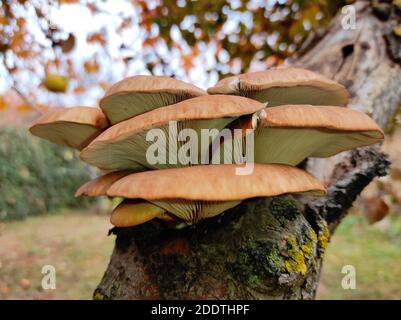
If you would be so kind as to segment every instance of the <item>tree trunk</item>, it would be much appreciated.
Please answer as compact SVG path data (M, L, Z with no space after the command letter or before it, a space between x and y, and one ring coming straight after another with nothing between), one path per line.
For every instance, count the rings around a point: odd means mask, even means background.
M219 216L183 230L168 230L155 221L133 228L111 230L117 235L115 248L104 276L94 294L94 299L314 299L321 269L323 256L331 235L358 195L375 177L385 175L389 163L378 145L343 153L329 159L309 159L305 167L328 186L328 196L319 199L287 196L249 200ZM383 15L383 7L373 9L369 1L360 1L353 5L356 9L356 29L346 30L342 27L342 21L347 18L339 12L323 35L315 35L307 48L291 63L321 73L346 85L351 95L350 107L368 113L385 129L398 109L401 98L400 39L391 33L400 18L399 12L390 4L380 4L392 9L390 16Z

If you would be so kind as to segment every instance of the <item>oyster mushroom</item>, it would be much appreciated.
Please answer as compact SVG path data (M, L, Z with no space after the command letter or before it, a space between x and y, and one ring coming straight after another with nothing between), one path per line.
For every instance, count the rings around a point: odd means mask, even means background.
M119 227L129 227L138 225L146 222L156 218L160 219L168 223L175 221L175 219L168 214L164 209L149 202L141 200L136 200L126 199L117 206L112 212L111 216L110 221L114 226Z
M80 150L85 147L106 128L108 127L108 120L100 109L89 107L74 107L70 108L56 108L47 112L38 119L28 130L34 135L54 143L71 147Z
M113 183L127 175L133 173L133 171L127 170L117 171L108 173L97 178L87 182L80 187L75 194L75 198L83 195L88 196L101 196L106 195L107 190Z
M266 108L250 117L245 121L233 123L229 128L232 130L250 128L254 129L254 162L259 163L280 163L292 165L296 165L308 157L329 157L344 151L377 143L384 138L383 132L380 128L369 116L364 113L346 108L331 106L291 105L284 105L271 108ZM242 156L237 153L224 153L224 147L222 143L213 153L213 163L222 159L221 163L239 163ZM235 139L224 143L239 143L244 136L237 136ZM243 143L242 148L232 149L244 152Z
M239 95L248 97L268 104L268 107L289 104L305 104L322 105L343 106L348 103L348 93L344 86L323 76L308 70L299 68L288 67L286 68L278 68L265 71L247 73L225 78L221 80L214 86L206 90L210 94L218 94Z
M209 152L209 142L213 137L202 137L202 129L214 130L216 135L225 127L240 116L253 113L262 109L265 105L254 100L242 97L217 95L213 96L204 96L186 100L176 104L159 108L117 124L111 127L100 135L81 152L81 160L105 170L140 169L144 167L152 169L175 167L183 165L204 163L205 154ZM184 145L189 146L191 150L195 150L193 157L185 162L179 157ZM156 148L159 161L149 161L149 154ZM186 142L185 129L193 129L192 133L197 134Z
M165 211L165 210L155 205L143 200L137 200L125 199L119 203L113 211L111 217L111 223L117 227L125 227L140 224L153 219L158 218L168 222L173 220ZM75 194L76 197L83 196L89 196L93 197L100 196L107 196L107 191L112 184L118 180L134 172L127 170L122 170L109 173L87 182L78 189Z
M177 103L190 98L206 95L205 91L191 84L165 76L153 76L139 75L124 79L114 84L106 93L100 102L100 107L107 116L111 124L114 124L146 112L157 108Z
M325 194L325 189L317 180L305 171L291 166L276 164L255 164L253 173L249 175L236 175L237 165L207 165L149 171L131 174L115 182L107 191L106 195L138 200L145 200L163 209L170 214L189 224L197 223L201 220L215 216L249 198L275 196L288 193L304 193L319 196ZM148 220L158 217L162 217L161 211L151 210L148 215ZM129 213L128 209L126 214L136 214L142 216L138 221L147 220L142 218L146 214L138 209Z

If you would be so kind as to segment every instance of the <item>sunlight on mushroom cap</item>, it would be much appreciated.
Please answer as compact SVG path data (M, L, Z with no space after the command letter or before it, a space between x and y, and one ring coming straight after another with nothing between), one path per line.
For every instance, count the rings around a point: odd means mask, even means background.
M264 103L268 103L268 107L289 104L305 104L322 105L343 106L348 103L348 93L344 86L321 75L305 69L289 67L286 68L282 67L265 71L247 73L225 78L221 80L214 86L207 90L209 94L224 94L245 96L259 101Z
M100 109L89 107L74 107L72 108L56 108L42 115L29 129L32 134L39 137L54 143L74 148L80 150L84 148L108 126L108 122L105 116Z
M115 84L107 91L105 96L100 100L100 107L107 116L111 124L114 124L157 108L177 103L190 98L206 95L205 91L191 84L165 76L154 76L138 75L121 80Z

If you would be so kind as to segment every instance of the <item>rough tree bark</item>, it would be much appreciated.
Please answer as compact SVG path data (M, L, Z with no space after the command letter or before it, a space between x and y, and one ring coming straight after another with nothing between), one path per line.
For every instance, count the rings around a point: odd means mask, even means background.
M178 231L167 229L157 222L150 222L135 228L113 230L117 237L111 260L102 280L94 294L94 299L314 299L325 250L333 232L357 196L376 177L385 175L389 164L385 155L381 153L379 145L344 153L329 159L309 159L305 167L328 186L328 195L321 199L287 196L253 199L245 202L222 215L193 227ZM356 12L356 29L345 30L341 23L344 17L340 12L323 34L315 37L303 54L294 59L294 64L319 72L346 85L351 95L350 107L367 112L385 129L399 107L401 99L401 41L391 31L400 19L400 12L390 4L383 4L391 9L388 15L383 7L373 9L369 1L360 1L355 4Z

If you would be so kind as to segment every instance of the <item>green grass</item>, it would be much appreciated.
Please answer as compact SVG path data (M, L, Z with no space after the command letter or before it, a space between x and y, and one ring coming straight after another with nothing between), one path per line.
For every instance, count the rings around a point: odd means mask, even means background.
M107 231L111 226L107 215L98 215L85 211L65 211L55 215L29 217L24 221L0 223L0 299L90 299L107 266L114 242L114 237L107 237ZM333 237L326 253L321 281L318 292L318 299L401 299L401 217L394 215L373 226L369 226L361 216L350 215L343 222ZM57 290L42 290L41 285L42 276L41 267L49 263L57 269ZM357 290L345 290L341 288L341 270L343 265L353 265L356 269Z
M114 237L107 237L107 232L111 226L107 215L97 215L87 212L64 212L51 216L29 217L24 221L19 221L0 224L0 299L91 299L93 291L100 280L107 266L114 242ZM41 285L42 276L41 272L42 265L52 264L56 269L56 290L42 290Z
M371 226L367 224L364 218L359 215L350 215L344 220L335 233L330 243L325 257L321 279L318 291L318 299L401 299L401 216L393 214L377 224ZM341 286L341 281L344 276L340 271L344 265L354 265L356 272L356 290L344 290Z

